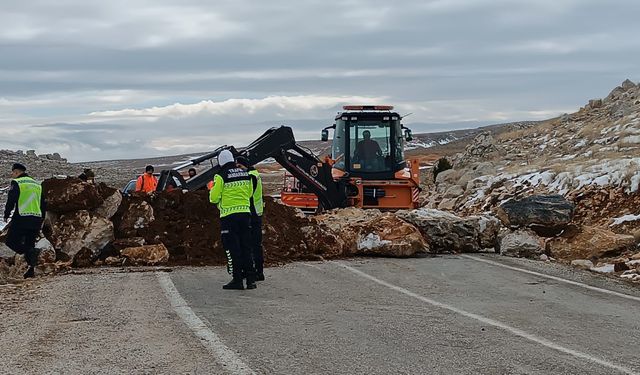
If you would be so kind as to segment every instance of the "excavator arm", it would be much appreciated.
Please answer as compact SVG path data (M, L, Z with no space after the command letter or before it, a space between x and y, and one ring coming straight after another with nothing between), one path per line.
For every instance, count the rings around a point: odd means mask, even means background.
M267 159L272 158L294 176L310 191L317 195L322 208L327 209L346 207L347 203L347 180L334 180L331 171L331 166L327 163L320 160L309 151L297 144L291 128L286 126L272 128L246 147L237 150L231 146L223 146L211 152L172 169L162 171L158 186L160 192L170 186L190 190L197 190L203 188L220 171L220 167L217 163L217 157L222 150L228 149L236 156L241 155L247 158L252 166ZM179 171L185 168L201 164L208 161L212 166L192 179L184 180Z

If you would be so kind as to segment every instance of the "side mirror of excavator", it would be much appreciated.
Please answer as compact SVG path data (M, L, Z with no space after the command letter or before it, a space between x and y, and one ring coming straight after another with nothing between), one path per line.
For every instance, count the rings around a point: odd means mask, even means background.
M412 141L413 139L412 135L412 131L410 129L406 128L405 129L405 140L408 141Z
M321 141L328 141L329 133L327 129L323 129L321 133Z

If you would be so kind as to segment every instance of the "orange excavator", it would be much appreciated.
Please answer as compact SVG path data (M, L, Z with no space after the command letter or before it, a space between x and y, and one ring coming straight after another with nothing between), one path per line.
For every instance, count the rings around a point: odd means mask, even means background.
M333 129L333 140L330 154L321 159L308 149L296 142L291 128L286 126L272 128L246 147L223 146L209 153L170 170L162 171L158 185L159 192L170 186L191 190L196 190L204 187L221 168L217 164L217 156L223 149L228 149L235 155L243 155L254 165L271 157L286 169L285 184L281 193L281 199L284 204L300 208L323 210L344 207L375 208L384 210L409 209L418 207L419 181L419 160L405 160L404 143L412 138L411 130L401 125L402 117L389 106L343 106L343 111L336 116L334 124L322 130L322 141L329 141L329 131ZM184 180L179 170L208 161L212 166L192 179Z

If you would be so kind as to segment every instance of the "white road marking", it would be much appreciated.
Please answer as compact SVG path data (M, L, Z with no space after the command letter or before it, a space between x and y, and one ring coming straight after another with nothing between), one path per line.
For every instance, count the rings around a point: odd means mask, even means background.
M578 358L584 359L598 364L604 367L610 368L625 374L635 375L640 374L631 369L621 366L600 358L568 348L562 346L544 338L536 336L520 329L509 326L506 324L480 315L469 312L441 302L436 301L377 278L359 270L342 263L333 261L337 265L359 276L391 289L439 308L451 311L458 314L507 331L515 335L544 346Z
M194 333L198 337L201 339L201 343L217 357L218 361L230 374L255 375L255 372L240 359L237 354L224 344L216 334L197 316L178 292L169 275L158 272L156 275L162 288L167 296L173 308L177 314Z
M501 263L472 256L461 254L460 257L500 267L545 278L557 281L591 290L610 295L640 302L640 297L625 294L605 289L592 286L574 281L529 270L513 266L506 265Z

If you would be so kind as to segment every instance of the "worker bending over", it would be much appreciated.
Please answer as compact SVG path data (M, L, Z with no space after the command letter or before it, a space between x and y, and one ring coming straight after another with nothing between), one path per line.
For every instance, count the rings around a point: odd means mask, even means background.
M214 182L213 187L210 191L210 202L216 204L220 212L222 245L227 254L229 264L228 268L233 278L228 284L224 285L222 289L244 289L243 281L246 277L246 289L256 289L255 276L251 254L251 217L250 202L253 192L251 179L247 171L237 167L232 153L228 150L223 150L218 157L218 163L221 167L220 172L214 176Z

